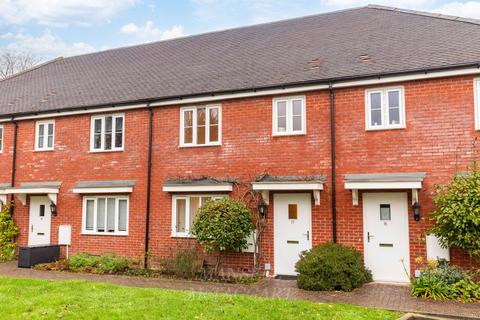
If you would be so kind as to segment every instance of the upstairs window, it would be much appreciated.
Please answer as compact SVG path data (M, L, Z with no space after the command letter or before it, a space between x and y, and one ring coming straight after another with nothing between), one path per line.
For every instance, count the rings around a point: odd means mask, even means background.
M4 126L0 125L0 153L4 152L3 151L3 139L4 141L3 134L3 127Z
M54 150L54 140L55 122L52 120L48 121L40 121L36 122L36 130L35 147L35 151L47 151Z
M304 96L298 97L285 97L273 99L273 135L276 136L305 134L306 130L306 100Z
M198 209L208 201L221 199L225 196L218 195L185 195L187 196L181 195L183 196L173 196L172 215L172 236L177 237L191 237L190 231L194 221Z
M388 129L405 128L405 117L404 94L403 88L399 87L394 88L372 89L366 91L366 126L367 130L377 130Z
M480 130L480 78L474 81L474 95L475 115L475 128L476 130Z
M213 105L211 106L201 106L181 108L181 122L180 145L183 146L195 146L218 145L221 143L221 107L218 105Z
M124 147L124 114L118 114L116 115L93 116L91 124L91 152L114 151L122 151Z
M111 197L85 197L83 205L83 233L86 234L113 235L128 235L128 210L129 206L128 201L128 197L123 197L113 196Z

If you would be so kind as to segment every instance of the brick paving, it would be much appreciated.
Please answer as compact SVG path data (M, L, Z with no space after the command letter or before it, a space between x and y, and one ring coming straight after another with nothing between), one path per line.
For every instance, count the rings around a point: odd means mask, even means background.
M449 316L451 317L480 319L480 303L464 303L453 301L445 301L441 302L414 298L409 295L409 288L405 286L371 283L351 292L311 292L298 289L294 281L268 279L252 285L243 285L177 280L161 278L150 278L122 276L83 274L63 272L43 271L28 269L17 268L15 262L0 264L0 276L6 276L24 278L32 278L54 280L76 280L80 279L97 282L104 282L127 286L147 288L155 288L236 294L241 294L271 297L308 300L325 303L343 303L368 307L392 310L403 312L411 312Z

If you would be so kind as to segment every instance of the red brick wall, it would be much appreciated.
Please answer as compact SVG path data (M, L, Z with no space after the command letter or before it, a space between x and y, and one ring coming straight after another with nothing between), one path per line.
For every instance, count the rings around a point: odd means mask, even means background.
M192 240L171 238L171 194L161 191L166 179L210 176L216 178L235 177L241 186L233 192L232 197L241 197L248 185L256 175L266 172L273 175L299 175L322 174L328 177L325 190L321 192L321 205L316 207L312 201L312 235L314 245L331 240L330 181L330 114L328 91L307 93L307 134L300 136L272 137L272 97L264 97L222 101L222 146L179 148L179 106L163 107L154 109L152 189L150 244L153 261L171 255L173 250L192 245ZM73 237L71 252L116 252L124 255L141 256L144 250L148 127L148 110L126 111L126 136L124 152L89 153L90 115L56 118L55 152L34 152L34 121L19 121L19 135L17 169L17 183L36 181L61 181L62 185L58 199L58 216L52 219L52 244L57 242L58 224L71 224ZM351 192L344 189L343 175L348 173L427 172L420 196L423 218L433 207L430 197L435 183L445 183L456 170L464 170L472 157L472 138L478 135L474 130L473 101L473 76L403 83L405 88L406 110L406 129L365 132L364 87L336 90L336 120L338 241L363 250L362 203L361 192L359 206L353 206ZM70 192L77 181L81 181L135 179L136 185L130 199L129 235L125 237L81 235L82 196ZM414 222L410 211L409 218L412 270L415 257L425 256L424 231L428 225L428 221ZM10 182L13 125L5 124L4 151L0 156L0 182ZM266 233L263 241L264 255L263 263L273 263L273 193L271 196ZM21 229L19 244L26 245L28 237L28 207L17 202L15 218ZM227 256L227 266L250 270L253 262L251 253ZM455 261L465 266L473 264L464 254L454 251L451 255Z

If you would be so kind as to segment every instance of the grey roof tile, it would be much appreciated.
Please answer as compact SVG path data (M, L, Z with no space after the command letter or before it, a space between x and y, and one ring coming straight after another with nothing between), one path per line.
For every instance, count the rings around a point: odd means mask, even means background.
M420 172L414 173L396 173L362 174L346 174L344 177L345 182L422 182L426 175L426 173Z
M216 32L55 60L42 66L0 82L0 116L24 113L28 114L73 108L90 107L149 99L163 99L217 92L228 92L356 77L480 63L480 25L473 20L448 17L389 8L371 6Z
M137 181L133 180L109 180L107 181L83 181L77 182L74 188L102 188L121 187L134 187Z

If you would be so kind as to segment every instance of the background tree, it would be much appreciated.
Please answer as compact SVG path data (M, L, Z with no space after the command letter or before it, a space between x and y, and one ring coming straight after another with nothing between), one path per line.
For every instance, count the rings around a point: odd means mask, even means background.
M436 186L436 191L433 200L437 208L431 212L431 217L435 223L431 230L433 234L440 238L441 244L445 247L457 247L465 251L471 257L480 257L480 171L475 161L467 174L457 174L448 184Z
M42 60L31 53L25 52L6 51L0 54L0 79L4 79L12 75L26 70L33 67L39 63Z
M240 201L226 197L222 199L205 203L197 212L192 228L192 233L196 238L197 242L203 245L207 253L217 253L217 262L215 266L215 274L218 274L224 253L230 251L238 251L247 248L247 237L250 236L254 228L251 211Z

